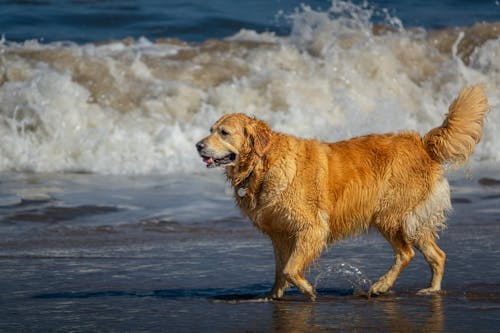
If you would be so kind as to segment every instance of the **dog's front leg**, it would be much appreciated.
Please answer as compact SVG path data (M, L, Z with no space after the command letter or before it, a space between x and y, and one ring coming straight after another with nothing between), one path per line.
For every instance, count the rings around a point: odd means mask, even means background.
M315 301L316 297L316 293L314 288L304 277L304 272L314 260L318 258L326 244L325 234L321 229L315 228L308 228L300 231L293 239L290 255L283 270L283 273L287 281L298 288L303 293L312 301Z
M285 291L288 287L288 283L286 278L284 274L284 268L290 256L291 250L292 242L286 237L275 236L272 240L273 247L274 251L275 261L275 281L269 296L271 298L277 299L283 297Z

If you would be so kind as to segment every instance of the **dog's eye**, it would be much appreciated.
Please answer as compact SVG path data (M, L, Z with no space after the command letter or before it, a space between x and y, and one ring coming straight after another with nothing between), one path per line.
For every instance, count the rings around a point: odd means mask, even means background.
M220 132L221 135L224 136L228 136L230 133L227 131L223 129L221 129Z

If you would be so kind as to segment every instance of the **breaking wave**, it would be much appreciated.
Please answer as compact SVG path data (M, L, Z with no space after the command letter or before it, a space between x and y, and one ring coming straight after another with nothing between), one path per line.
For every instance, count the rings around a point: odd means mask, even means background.
M441 123L448 106L463 86L480 83L484 84L493 109L488 118L485 134L473 157L473 163L499 162L500 158L499 100L500 82L500 23L479 23L471 27L452 27L441 30L406 29L398 18L388 15L381 24L374 24L372 8L334 0L327 11L317 11L305 6L287 18L292 21L291 33L286 36L243 30L231 37L194 44L171 39L153 41L143 38L82 45L70 42L40 43L34 40L18 43L1 40L0 46L0 171L63 172L87 172L107 174L133 174L195 172L203 168L194 148L194 142L206 135L212 122L225 113L242 112L259 117L269 122L274 129L301 136L333 141L373 132L384 132L411 129L424 133Z

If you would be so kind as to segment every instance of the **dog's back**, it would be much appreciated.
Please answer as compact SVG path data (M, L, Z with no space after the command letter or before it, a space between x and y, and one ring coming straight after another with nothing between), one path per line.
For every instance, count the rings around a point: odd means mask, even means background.
M396 134L372 135L357 138L328 145L331 151L328 155L329 168L328 185L324 190L330 194L325 205L329 206L331 231L331 239L338 239L366 230L372 224L385 233L394 234L401 229L406 217L434 191L436 185L442 178L442 166L428 155L418 133L412 132L405 132Z
M445 212L451 209L448 181L443 176L443 165L460 165L466 161L481 138L484 118L490 108L483 90L479 85L463 89L456 100L450 106L449 113L441 126L433 129L422 138L416 132L405 132L396 134L370 135L330 144L329 161L329 190L331 207L330 212L331 238L335 239L367 229L370 224L375 225L383 234L390 235L401 233L406 240L414 242L418 239L436 238L438 230L444 226Z

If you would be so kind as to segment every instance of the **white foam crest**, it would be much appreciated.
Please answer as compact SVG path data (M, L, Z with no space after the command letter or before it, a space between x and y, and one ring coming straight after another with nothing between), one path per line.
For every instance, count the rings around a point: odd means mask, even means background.
M195 161L186 157L186 151L192 151L195 138L190 133L192 128L178 122L171 123L166 115L161 113L145 113L140 110L124 113L109 109L105 109L94 103L89 103L89 93L79 85L72 81L69 73L59 73L46 68L42 68L35 71L29 81L20 82L10 82L5 84L0 91L0 96L3 121L0 125L1 144L0 169L5 171L10 169L40 172L63 171L81 171L103 173L118 173L131 174L157 172L162 173L170 173L186 167L191 167ZM9 115L8 110L13 110Z
M100 45L64 43L40 44L36 41L19 44L0 41L0 169L38 172L71 171L122 174L192 172L204 170L193 144L207 134L211 124L224 113L243 112L267 120L274 129L304 137L315 137L322 140L335 141L359 135L410 129L424 133L441 123L450 103L464 86L483 82L493 108L486 123L484 136L473 156L473 163L497 163L500 159L499 115L500 111L500 40L491 40L476 49L468 66L455 54L451 57L441 54L425 37L425 33L405 31L399 19L386 15L386 23L396 29L391 33L373 34L372 8L334 0L330 9L323 12L304 7L292 15L292 33L285 37L245 30L215 46L187 46L181 43L156 43L143 39L133 42L114 42ZM224 74L226 68L235 68L234 73Z
M275 43L279 41L279 38L273 32L269 32L259 33L255 31L246 29L241 29L239 32L232 36L226 38L225 40L230 41L245 41L250 42L271 43Z

